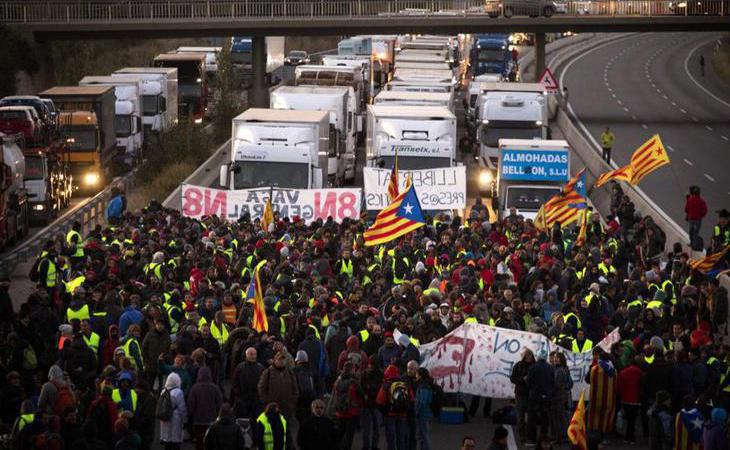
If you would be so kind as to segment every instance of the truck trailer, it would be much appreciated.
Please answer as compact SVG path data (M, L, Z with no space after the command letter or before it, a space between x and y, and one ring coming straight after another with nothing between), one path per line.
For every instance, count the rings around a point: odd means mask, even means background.
M178 89L177 68L125 67L114 72L111 76L135 76L144 80L142 87L142 100L143 124L146 135L148 130L159 133L178 123Z

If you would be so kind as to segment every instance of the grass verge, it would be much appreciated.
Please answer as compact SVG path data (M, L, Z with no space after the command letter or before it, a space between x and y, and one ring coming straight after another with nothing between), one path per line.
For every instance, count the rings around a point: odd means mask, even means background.
M713 67L718 76L727 84L730 85L730 35L726 35L722 40L720 46L716 48L712 55L712 61Z

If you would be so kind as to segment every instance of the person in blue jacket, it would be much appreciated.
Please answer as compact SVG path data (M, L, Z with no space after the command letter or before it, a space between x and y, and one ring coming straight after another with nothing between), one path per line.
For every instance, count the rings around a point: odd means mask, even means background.
M422 367L417 370L417 376L418 385L416 390L415 403L415 414L417 422L418 436L418 440L420 443L420 450L431 450L431 421L434 416L432 410L431 405L433 401L433 389L432 384L433 382L427 369Z

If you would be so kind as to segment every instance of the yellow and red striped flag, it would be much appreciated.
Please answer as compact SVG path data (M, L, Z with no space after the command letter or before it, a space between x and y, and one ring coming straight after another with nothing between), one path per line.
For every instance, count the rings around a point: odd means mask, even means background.
M670 163L668 155L658 134L657 134L640 146L632 155L630 164L632 169L632 174L631 183L637 185L645 176L658 168Z
M392 203L378 213L374 223L364 232L365 246L371 246L386 243L415 230L419 228L425 224L420 205L415 189L412 185L409 177L406 181L406 190L399 194Z
M631 182L633 174L631 165L627 165L620 168L604 173L597 179L595 183L595 187L599 187L611 180L622 181L620 180Z
M585 423L585 409L584 392L582 391L575 411L572 417L569 425L567 434L570 441L578 450L587 450L587 435Z
M582 211L581 220L581 224L579 232L576 241L576 246L581 247L585 244L586 239L587 235L587 222L588 212L587 208Z
M398 170L398 165L397 146L394 160L394 164L389 177L389 182L387 188L388 197L390 202L393 202L395 198L399 195Z
M573 223L579 219L581 211L586 208L586 200L576 190L571 190L563 194L561 193L554 196L544 204L544 219L546 228L552 227L554 223L559 222L561 227L565 227Z
M688 262L690 268L698 271L705 274L713 270L718 263L722 261L725 255L730 249L730 244L722 250L716 253L697 259L693 259Z
M259 273L261 267L266 263L266 259L258 263L254 271L254 275L251 280L248 287L246 296L248 301L253 303L253 313L252 328L259 332L268 331L268 323L263 296L263 291Z
M263 214L261 218L260 225L263 231L266 233L269 231L269 226L274 221L272 204L270 199L267 199L265 205Z

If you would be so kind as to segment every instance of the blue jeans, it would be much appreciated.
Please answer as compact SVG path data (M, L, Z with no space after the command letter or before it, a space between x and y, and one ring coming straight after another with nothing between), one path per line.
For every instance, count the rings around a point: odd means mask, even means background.
M379 431L381 420L380 418L381 414L377 408L362 408L360 414L360 420L362 436L362 450L374 450L378 448L380 436Z
M690 243L693 247L695 245L696 239L700 232L702 221L702 219L698 220L688 220L689 224L689 235ZM697 250L702 250L700 249L694 249Z
M408 441L408 428L406 418L405 416L389 416L385 415L384 419L387 447L388 450L406 450Z
M417 418L418 438L420 442L419 450L431 450L431 418Z

